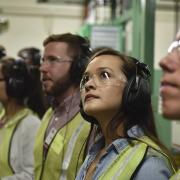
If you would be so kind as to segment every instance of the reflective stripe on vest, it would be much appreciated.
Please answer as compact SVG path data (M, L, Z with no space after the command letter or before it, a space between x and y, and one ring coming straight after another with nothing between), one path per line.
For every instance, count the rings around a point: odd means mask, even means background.
M43 142L46 130L53 113L52 110L48 110L48 111L43 119L42 123L37 135L36 139L34 155L35 155L35 179L38 180L51 180L49 179L57 180L61 177L62 169L66 169L67 166L67 168L65 177L69 180L74 180L75 179L76 171L82 163L83 161L84 144L88 136L90 128L90 124L82 119L82 118L79 112L68 124L67 124L61 129L58 132L49 147L47 154L46 159L43 160ZM71 146L74 148L69 147L70 144L71 138L73 142L73 138L75 139L73 147L71 143ZM67 150L68 152L69 150L71 154L71 149L72 153L69 158ZM63 166L63 162L68 164ZM82 153L80 154L81 149L82 149ZM76 135L78 137L72 137ZM78 131L77 135L76 134ZM64 159L65 161L62 160Z
M171 161L166 153L162 151L158 145L149 138L146 136L141 136L143 137L139 138L139 140L145 143L149 146L154 149L155 152L156 150L156 155L158 156L157 152L158 153L162 154L162 156L164 160L165 161L167 166L173 170L171 171L175 173L176 172L176 168L174 166L171 162Z
M107 171L101 176L100 176L99 180L105 180L103 179L110 180L116 180L118 179L129 180L139 164L142 160L143 159L146 152L147 146L146 144L137 142L133 142L135 143L133 147L129 146L124 149L120 156L118 156L116 160L112 162L105 171Z
M82 121L78 127L77 128L72 135L70 140L69 141L65 155L63 160L62 167L62 173L60 179L61 180L66 180L67 178L67 171L69 166L70 160L71 160L74 148L76 142L80 132L83 127L83 125L85 121Z
M43 171L44 160L43 157L43 144L46 130L50 120L51 120L53 113L53 112L52 108L49 108L46 112L43 118L39 129L36 136L35 141L34 155L35 161L34 160L35 168L35 180L40 180L41 178L41 174Z
M177 172L169 179L172 180L180 180L180 170L179 168L178 172Z
M172 173L174 170L173 166L171 163L168 158L152 140L145 136L139 139L135 140L132 141L133 145L130 145L125 148L119 155L116 159L116 160L111 163L100 177L99 180L105 180L103 179L110 180L115 180L120 179L127 180L131 179L132 176L135 171L142 161L148 150L148 147L150 147L157 151L157 157L160 152L164 158L169 164L168 164L171 169L172 169Z
M15 134L16 129L21 121L30 113L32 113L29 109L25 108L24 109L20 111L13 117L12 118L4 127L0 129L0 134L1 138L0 139L4 139L2 140L4 141L0 142L0 177L8 176L14 174L13 170L10 164L10 160L11 144L13 136L14 132Z
M134 169L138 168L137 167L137 163L138 165L142 160L144 156L146 151L147 145L143 144L139 144L132 148L132 149L128 154L127 158L124 159L121 165L120 167L119 165L119 173L118 171L112 179L115 180L119 177L123 177L123 172L124 173L125 173L125 169L127 166L129 170L128 170L129 172L125 174L124 175L127 179L131 179L130 178L132 175L134 171ZM136 167L132 167L131 162L132 161L133 161L135 166Z

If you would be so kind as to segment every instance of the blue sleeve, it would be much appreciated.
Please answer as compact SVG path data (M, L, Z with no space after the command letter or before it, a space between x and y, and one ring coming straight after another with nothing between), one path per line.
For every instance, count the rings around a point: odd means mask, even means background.
M133 179L134 180L170 180L168 179L172 176L172 172L171 171L166 164L164 160L158 157L152 156L147 158L146 158L144 162L142 164L138 171Z

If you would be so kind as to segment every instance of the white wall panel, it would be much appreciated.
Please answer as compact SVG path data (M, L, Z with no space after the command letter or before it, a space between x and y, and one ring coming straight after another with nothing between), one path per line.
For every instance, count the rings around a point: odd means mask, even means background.
M64 33L66 32L77 33L82 23L82 16L81 18L82 11L82 7L78 6L66 5L52 5L38 4L31 0L0 0L0 16L9 19L9 26L8 30L0 34L0 44L4 45L7 49L8 55L16 56L18 50L26 46L34 46L42 48L42 43L45 38L50 34L57 33Z
M173 11L166 11L158 10L156 11L155 28L155 58L154 65L155 69L159 69L159 65L158 64L161 58L167 54L167 50L171 42L172 42L175 35L175 26L174 17L175 15Z

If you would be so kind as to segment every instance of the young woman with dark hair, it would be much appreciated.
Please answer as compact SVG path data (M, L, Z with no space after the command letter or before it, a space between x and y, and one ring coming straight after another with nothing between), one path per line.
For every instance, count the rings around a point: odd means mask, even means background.
M0 100L3 105L4 111L0 115L0 179L3 180L33 180L33 152L35 136L38 128L40 124L39 118L28 108L26 104L26 100L31 94L32 85L32 80L25 63L20 61L16 61L12 58L5 57L0 60Z
M168 179L174 172L174 168L169 157L165 152L158 139L156 131L151 103L151 96L149 80L150 73L147 65L134 58L129 57L109 48L106 48L99 51L91 57L83 76L80 86L81 94L81 113L84 118L96 126L98 130L98 134L95 139L95 143L91 148L77 176L77 180L91 179L95 180L108 179L121 179L126 180L131 179L140 180L144 179L149 180L163 180Z

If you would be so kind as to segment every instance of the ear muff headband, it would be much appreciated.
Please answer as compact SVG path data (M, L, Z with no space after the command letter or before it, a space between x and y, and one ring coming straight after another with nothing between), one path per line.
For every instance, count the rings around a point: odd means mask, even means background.
M122 99L122 107L127 113L131 113L137 111L138 111L144 107L145 107L144 105L149 103L151 101L150 96L150 86L149 82L150 72L147 65L141 62L134 58L132 58L134 62L136 65L136 73L129 79L124 91Z
M31 82L27 81L30 80L26 77L28 77L28 71L25 63L24 63L20 61L15 61L9 68L9 76L6 80L6 89L8 96L16 98L24 98L28 93L29 89L27 89L27 84Z
M72 63L71 70L70 70L72 82L78 83L79 84L82 77L82 75L88 62L90 54L91 54L91 51L89 42L85 39L81 37L78 36L79 40L80 50L79 55L74 59Z

